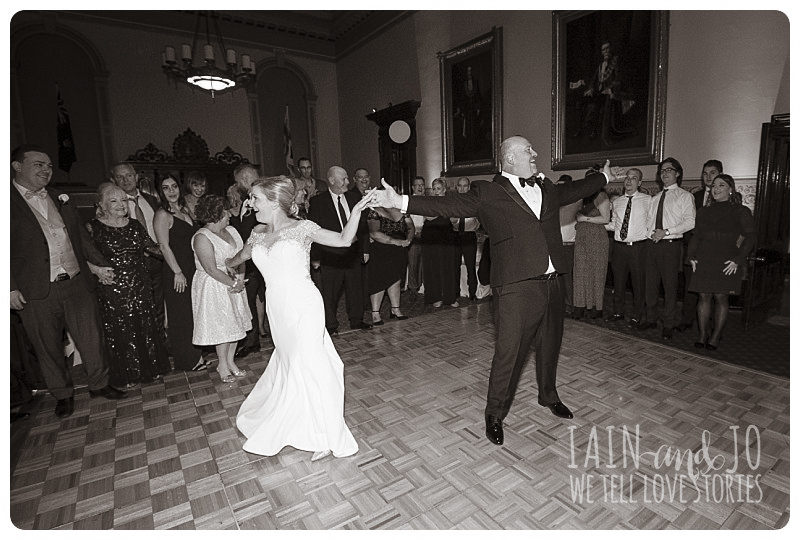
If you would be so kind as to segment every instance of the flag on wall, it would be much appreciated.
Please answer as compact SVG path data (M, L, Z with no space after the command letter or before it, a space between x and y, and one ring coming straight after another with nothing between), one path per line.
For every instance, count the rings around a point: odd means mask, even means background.
M285 161L288 172L291 177L298 177L293 158L292 145L289 116L289 107L287 103L285 111L285 115L283 131L284 141L284 149Z
M59 149L59 169L69 173L72 165L76 160L76 155L72 135L69 116L60 94L60 89L56 83L57 95L57 138Z

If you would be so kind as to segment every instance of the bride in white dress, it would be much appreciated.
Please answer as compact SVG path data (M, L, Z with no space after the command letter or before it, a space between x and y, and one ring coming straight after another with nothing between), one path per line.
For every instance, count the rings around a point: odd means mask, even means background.
M374 194L370 190L351 210L350 219L341 233L321 228L315 222L298 219L294 182L285 176L258 179L251 187L249 205L255 210L257 220L263 225L254 229L245 248L225 263L232 268L251 257L264 278L266 286L266 307L275 348L265 371L241 406L236 419L237 427L248 439L243 448L247 452L269 456L275 455L286 445L313 453L312 462L331 453L337 457L351 456L358 451L358 445L344 421L344 387L343 364L325 327L323 299L309 276L309 251L312 242L334 247L347 247L353 242L362 210L373 202Z

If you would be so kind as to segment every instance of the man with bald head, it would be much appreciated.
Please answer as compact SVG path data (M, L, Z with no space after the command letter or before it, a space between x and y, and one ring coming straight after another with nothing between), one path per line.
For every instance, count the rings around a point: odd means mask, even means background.
M339 323L337 317L338 304L344 291L350 328L368 330L373 326L363 321L364 305L362 286L362 264L367 261L369 235L362 232L367 228L360 225L354 244L347 248L334 248L314 243L311 248L312 268L320 270L321 292L325 309L326 327L331 335L337 334ZM350 218L350 210L362 198L359 193L348 190L349 181L347 172L339 166L332 166L327 173L328 189L310 199L309 204L308 219L327 229L340 232ZM365 220L367 212L360 217Z
M603 188L612 175L608 161L601 173L591 173L583 180L557 185L538 172L535 152L528 140L518 135L504 140L500 148L502 171L491 181L473 181L469 191L445 197L401 197L386 183L376 205L425 216L477 217L488 233L491 245L491 282L495 317L496 341L489 381L485 413L487 438L494 444L503 445L503 420L511 406L519 379L531 346L535 349L538 402L560 418L573 418L572 412L561 402L556 389L556 368L562 338L564 313L564 287L562 274L569 270L560 232L559 207L586 197Z

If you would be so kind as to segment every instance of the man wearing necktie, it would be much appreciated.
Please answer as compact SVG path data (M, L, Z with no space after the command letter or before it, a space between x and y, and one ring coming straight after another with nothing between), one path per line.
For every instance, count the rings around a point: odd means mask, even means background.
M693 272L688 260L684 260L683 275L684 273L684 292L681 323L676 326L675 330L680 332L692 327L697 315L697 305L699 297L697 293L689 291ZM693 193L696 211L707 205L710 197L710 188L714 181L723 171L723 166L720 160L710 160L704 163L701 176L702 180L703 188ZM693 233L692 231L688 231L684 236L684 248L686 253Z
M472 217L451 218L455 234L455 267L456 299L460 297L461 277L461 262L463 258L467 276L468 297L472 300L476 300L477 286L478 282L476 269L477 249L477 230L480 225L479 219ZM465 177L460 177L456 185L457 193L467 193L470 188L470 180Z
M368 245L369 235L362 232L367 228L360 224L355 241L349 248L333 248L313 243L311 249L312 268L320 270L321 293L325 307L326 327L331 335L338 333L338 325L337 312L340 299L344 292L350 328L368 330L373 326L363 321L364 307L362 279L362 264L367 262L369 255ZM362 197L358 194L348 190L349 179L346 171L342 167L334 166L328 170L328 189L311 198L309 204L308 219L329 230L342 231L350 216L350 210ZM367 212L360 217L365 220Z
M234 358L242 358L261 350L260 337L260 325L257 304L258 297L265 301L265 285L263 277L250 258L245 263L245 290L248 304L251 315L251 329L246 331L246 336L238 342ZM253 230L258 223L254 212L247 205L247 196L252 185L259 177L259 172L250 162L238 165L233 173L234 180L242 197L243 202L238 215L235 219L231 219L231 224L239 233L243 242L247 242Z
M667 158L659 164L657 172L665 188L651 199L648 233L651 242L647 242L646 269L646 314L637 327L640 331L657 327L658 313L659 284L664 286L664 309L662 317L662 339L672 339L674 328L679 322L681 314L677 304L678 275L682 267L681 255L683 234L695 227L695 209L692 195L678 186L682 176L682 167L675 158Z
M572 413L561 401L556 388L556 369L563 331L564 297L563 273L569 270L560 234L559 207L579 200L599 191L612 176L608 161L602 172L589 174L585 179L557 186L538 172L535 152L525 137L513 136L503 141L499 150L503 170L490 181L474 181L468 193L439 197L400 196L384 182L386 189L380 192L376 205L425 216L478 217L490 237L492 262L490 270L496 334L495 352L492 360L485 414L487 439L500 446L504 442L503 421L511 406L518 382L532 345L535 351L538 403L561 418L573 418Z
M153 226L153 219L156 211L160 206L158 199L139 190L139 178L133 166L126 162L118 162L111 167L110 174L110 181L122 189L129 198L129 216L139 221L145 228L153 241L157 243ZM158 322L158 326L162 333L161 337L164 347L168 348L165 330L165 311L162 281L162 261L148 254L145 259L152 289Z
M52 175L52 166L49 156L36 146L26 145L12 151L12 166L15 174L12 183L10 201L10 308L18 312L36 353L42 374L49 391L57 401L55 415L63 419L74 412L74 391L72 378L64 357L63 334L65 330L69 332L81 357L87 375L90 396L117 400L125 394L109 386L109 368L103 353L100 314L95 292L96 282L92 272L105 282L113 282L113 271L108 262L94 245L67 196L47 187Z
M610 222L606 226L606 230L614 232L611 253L611 265L614 283L613 306L612 314L606 319L609 323L624 320L624 312L627 280L630 274L633 293L633 309L630 319L630 327L637 327L645 312L645 261L646 245L649 241L648 236L649 213L651 197L639 190L642 180L642 171L634 167L627 171L623 186L625 192L612 202L612 213Z

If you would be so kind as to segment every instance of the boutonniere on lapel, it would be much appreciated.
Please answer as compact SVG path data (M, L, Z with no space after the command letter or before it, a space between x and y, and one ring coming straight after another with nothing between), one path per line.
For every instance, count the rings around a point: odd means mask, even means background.
M62 194L58 196L58 200L61 206L63 206L69 203L69 196L66 194Z

